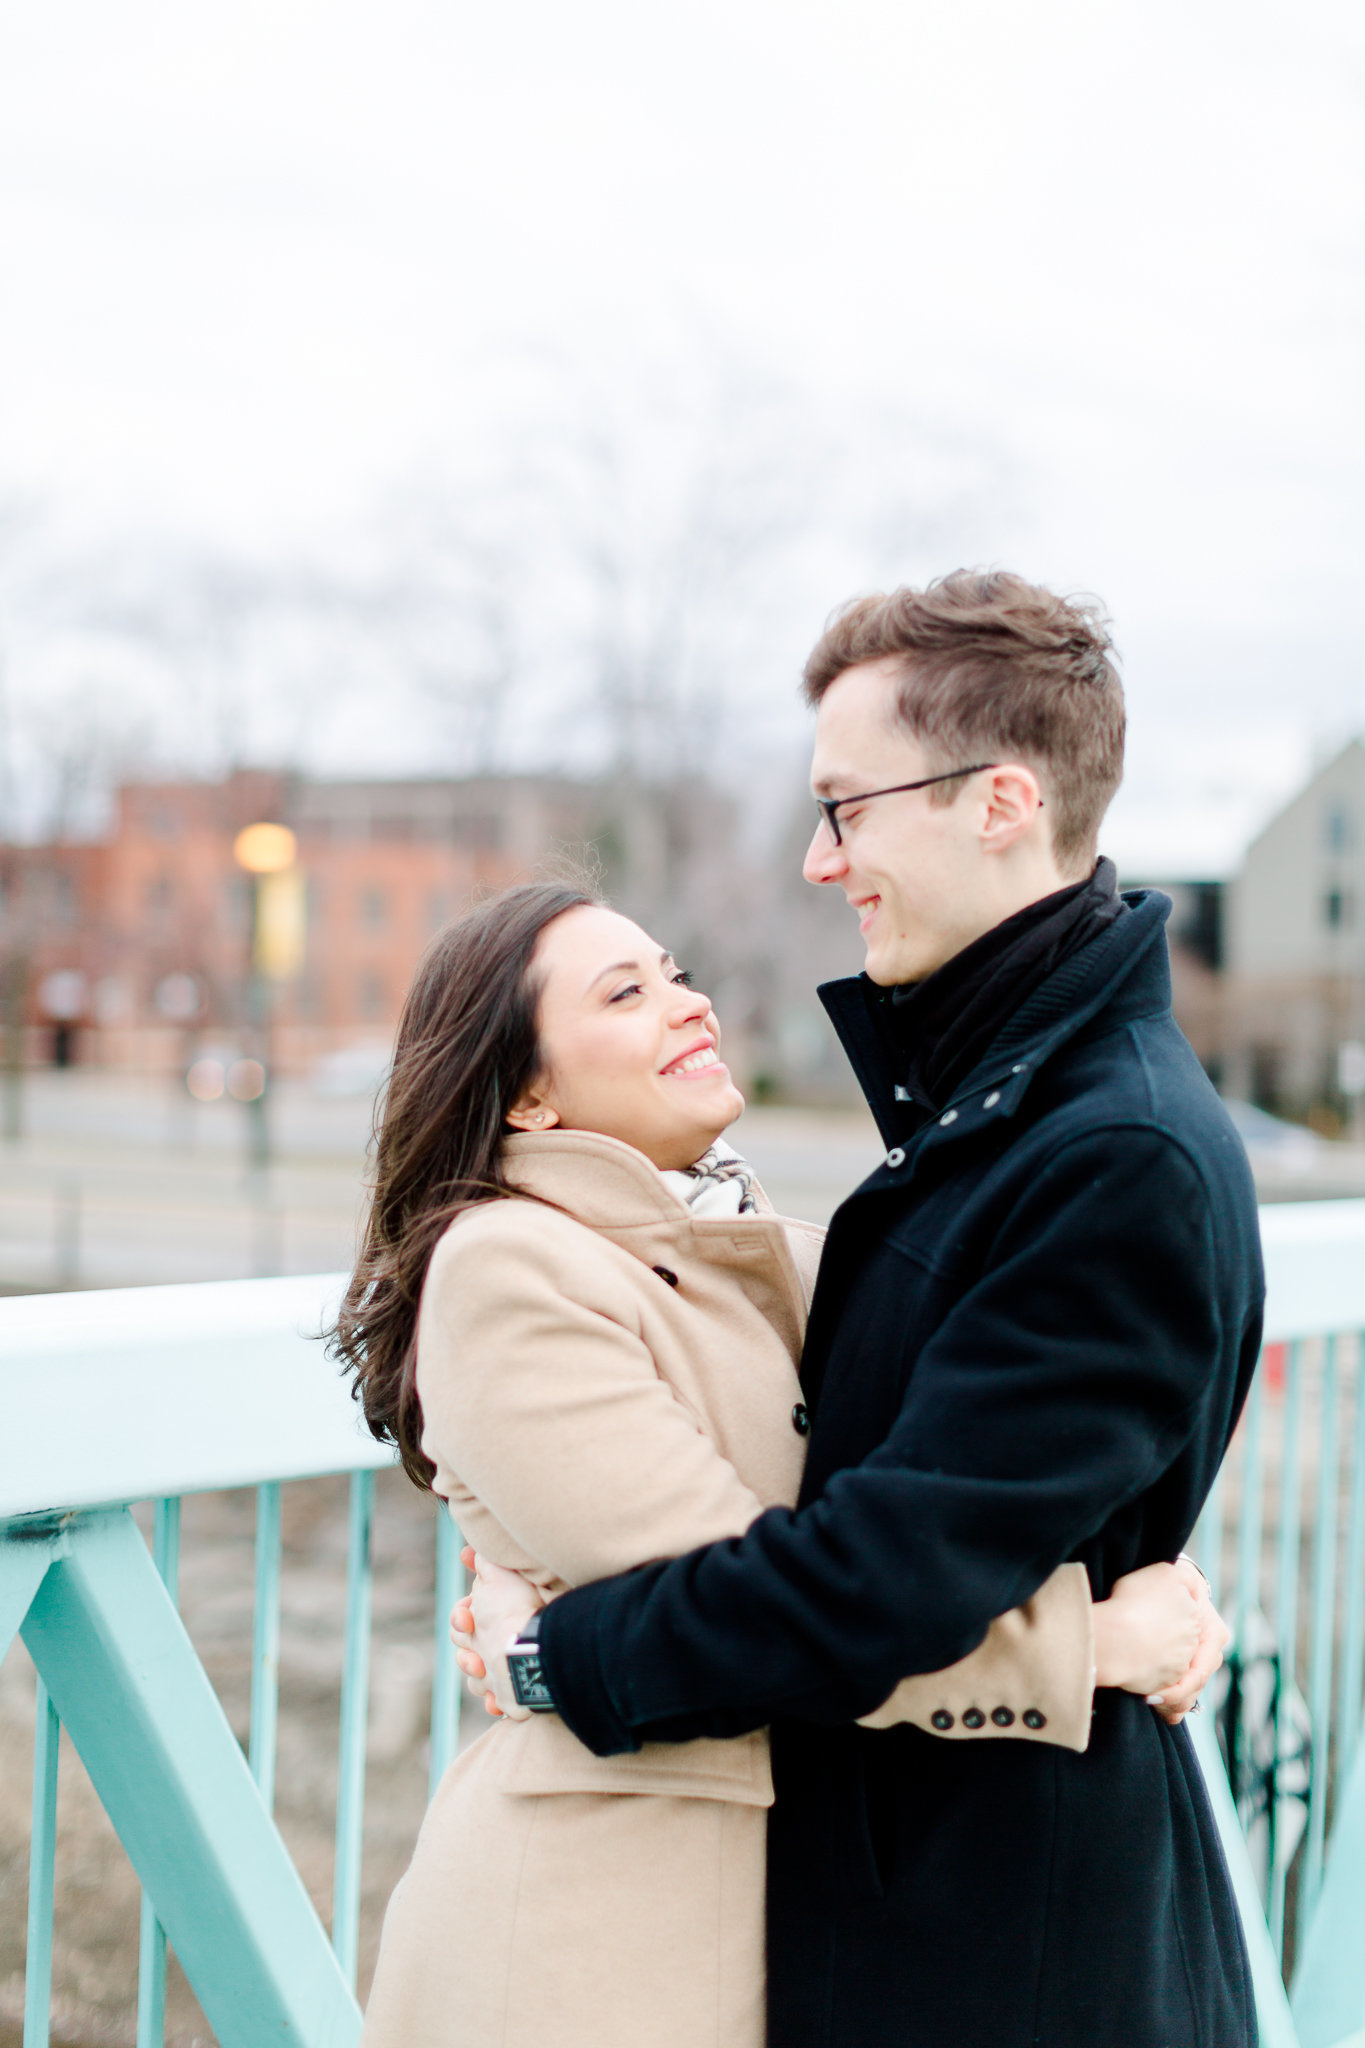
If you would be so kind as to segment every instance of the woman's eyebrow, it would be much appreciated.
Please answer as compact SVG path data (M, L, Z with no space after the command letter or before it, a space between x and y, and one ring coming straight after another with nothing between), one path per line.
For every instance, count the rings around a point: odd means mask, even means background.
M601 970L588 985L588 993L605 977L621 972L632 972L637 973L641 971L639 962L632 960L626 960L611 965ZM671 963L673 956L667 950L660 954L659 966L664 967Z

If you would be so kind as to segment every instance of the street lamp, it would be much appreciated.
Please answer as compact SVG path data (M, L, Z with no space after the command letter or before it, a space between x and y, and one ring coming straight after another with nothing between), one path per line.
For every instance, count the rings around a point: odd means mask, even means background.
M236 862L251 878L252 897L247 1012L256 1058L238 1062L233 1074L241 1076L233 1090L247 1104L250 1120L250 1159L254 1170L263 1184L271 1161L267 1103L270 1080L270 1038L275 984L288 979L301 966L304 935L303 877L296 866L297 838L290 829L277 823L257 822L238 832L232 847Z

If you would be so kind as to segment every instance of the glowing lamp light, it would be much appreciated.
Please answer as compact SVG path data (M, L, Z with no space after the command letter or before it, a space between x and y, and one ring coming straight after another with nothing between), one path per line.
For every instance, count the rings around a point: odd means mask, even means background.
M255 1059L245 1058L233 1063L227 1072L226 1083L228 1092L239 1101L250 1102L258 1099L265 1093L266 1075L263 1065Z
M223 1064L218 1060L206 1057L195 1061L189 1068L185 1078L188 1091L195 1100L205 1102L219 1099L224 1091L225 1080Z
M275 823L260 822L247 826L236 835L233 845L234 858L239 866L249 873L257 875L279 874L293 866L296 856L296 836L289 828Z

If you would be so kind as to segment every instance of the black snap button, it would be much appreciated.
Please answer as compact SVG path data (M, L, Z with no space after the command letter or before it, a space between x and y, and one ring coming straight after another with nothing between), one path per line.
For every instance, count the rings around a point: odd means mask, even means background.
M1046 1716L1040 1711L1036 1709L1030 1709L1025 1711L1022 1718L1025 1726L1031 1730L1039 1730L1046 1726Z
M936 1730L943 1731L951 1729L954 1724L954 1715L946 1709L937 1709L931 1715L931 1724Z
M997 1726L1002 1728L1011 1726L1015 1719L1014 1712L1006 1706L999 1706L991 1713L991 1720Z
M810 1429L810 1419L807 1407L803 1403L799 1403L793 1408L791 1418L793 1428L799 1435L804 1436L808 1434Z
M679 1285L678 1277L674 1272L662 1266L656 1266L651 1270L667 1284L676 1289Z
M973 1707L966 1710L962 1716L963 1726L973 1730L979 1729L985 1725L986 1716L980 1709Z

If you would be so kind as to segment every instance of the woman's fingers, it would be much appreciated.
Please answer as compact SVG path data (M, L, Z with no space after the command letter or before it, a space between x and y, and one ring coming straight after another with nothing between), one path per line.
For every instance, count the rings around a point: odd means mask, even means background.
M484 1660L475 1652L462 1650L457 1652L456 1661L461 1671L470 1677L483 1680L488 1676Z
M472 1571L476 1569L476 1553L471 1545L465 1544L460 1551L460 1559L467 1569Z

